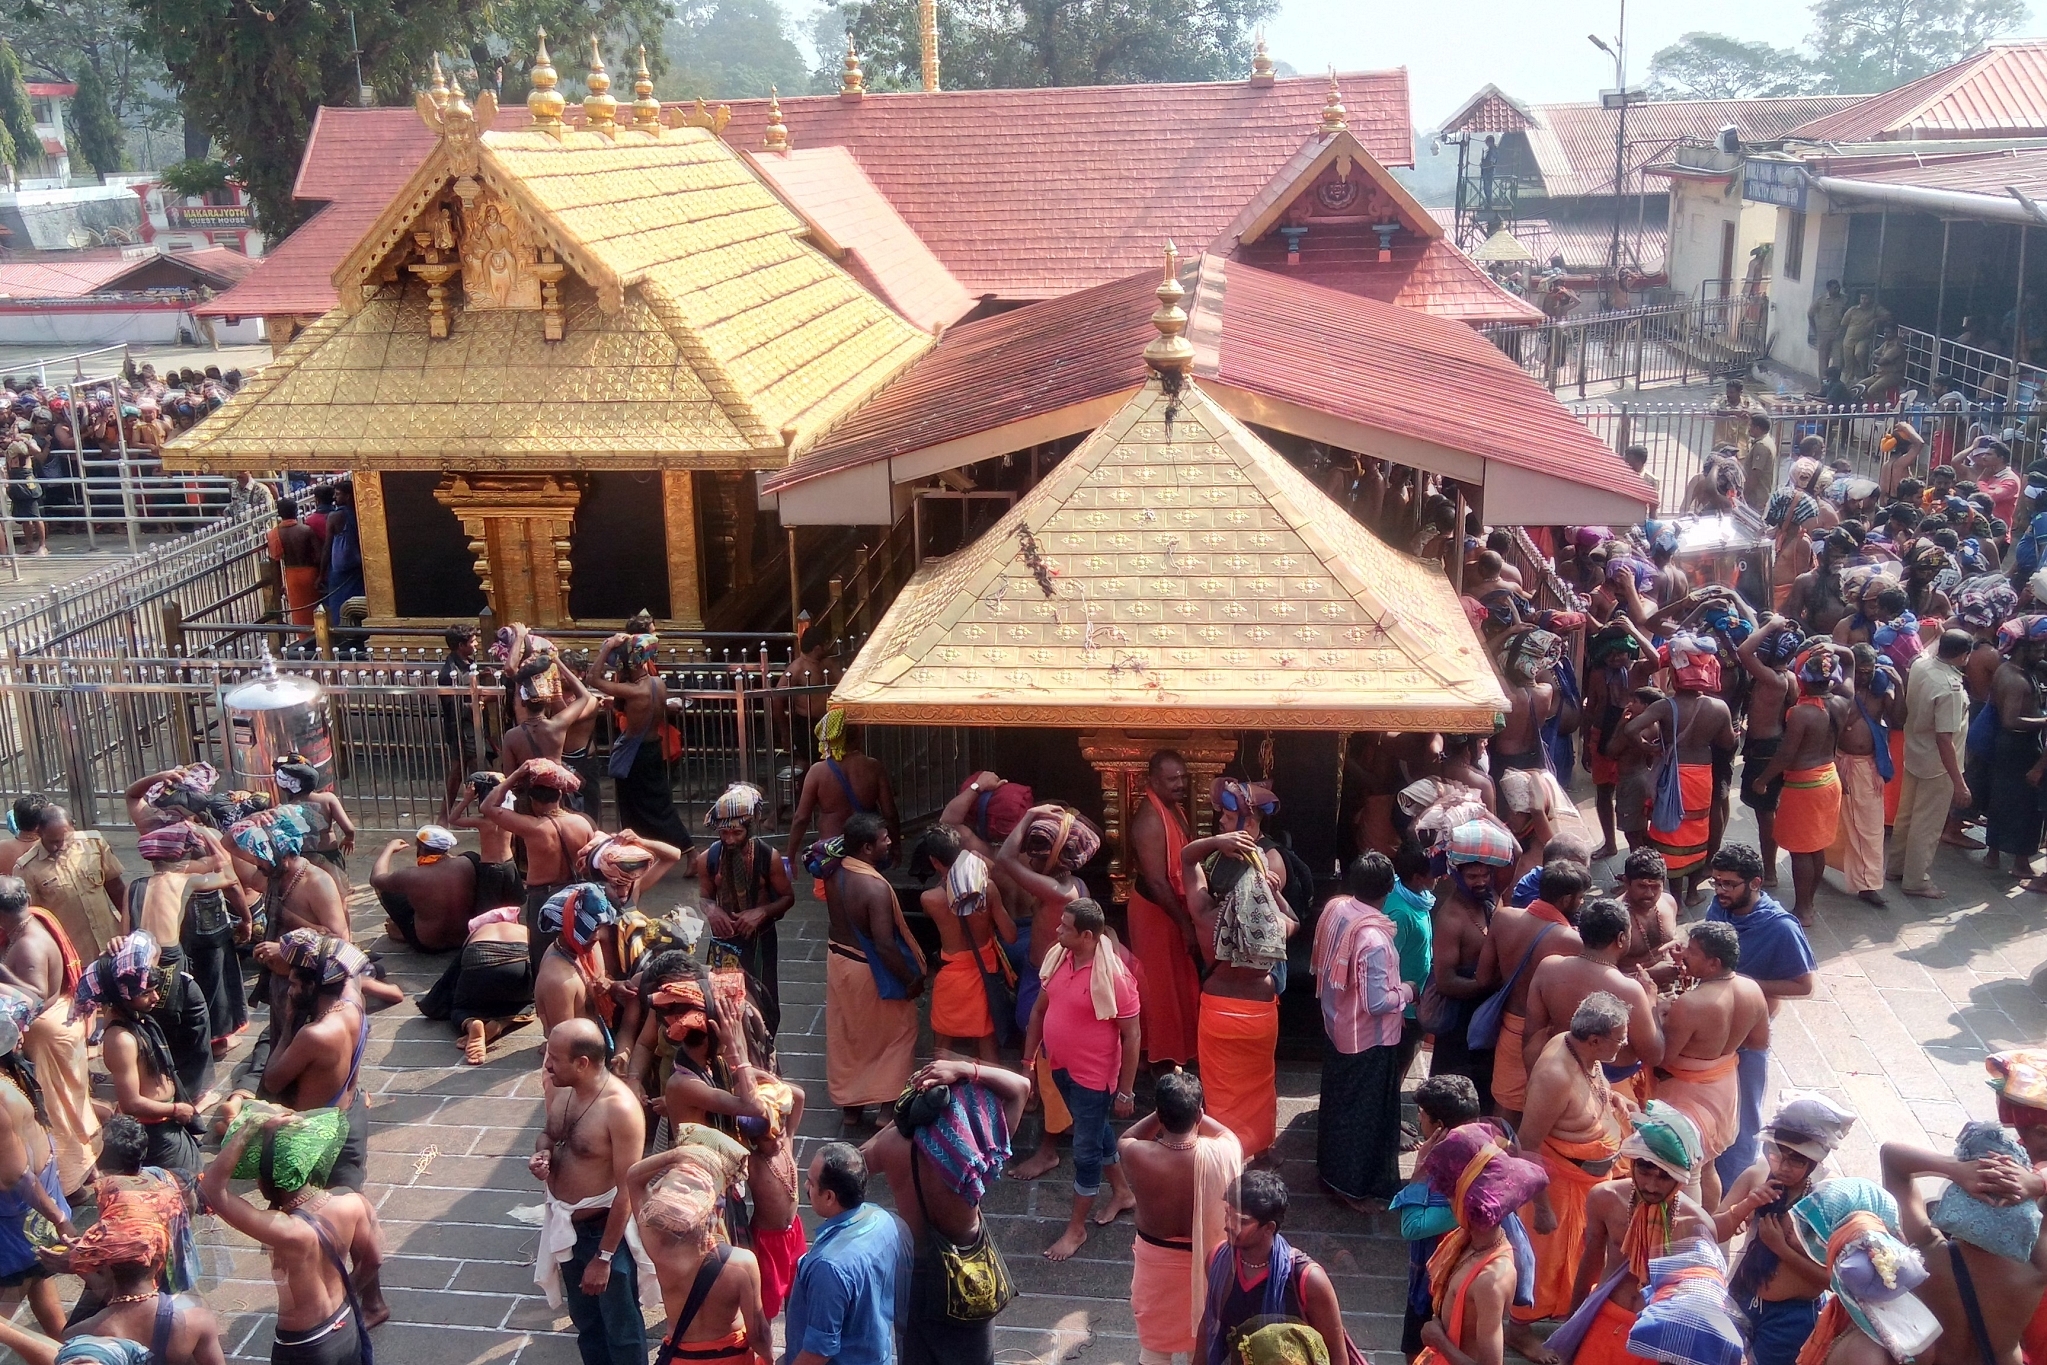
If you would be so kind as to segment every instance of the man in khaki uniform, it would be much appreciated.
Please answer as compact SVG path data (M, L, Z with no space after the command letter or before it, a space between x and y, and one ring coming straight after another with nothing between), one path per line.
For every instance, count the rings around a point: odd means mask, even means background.
M1840 285L1840 280L1827 280L1823 293L1814 298L1808 309L1808 321L1817 351L1817 373L1823 378L1833 362L1835 350L1840 345L1848 303Z
M1842 348L1841 365L1844 380L1852 387L1870 374L1872 352L1877 334L1891 318L1889 311L1874 302L1871 291L1859 291L1857 303L1843 314Z
M51 911L80 953L96 957L109 942L126 932L124 918L118 908L127 902L123 866L100 832L75 830L64 807L53 805L45 807L36 826L37 842L16 864L15 874L28 884L33 904Z

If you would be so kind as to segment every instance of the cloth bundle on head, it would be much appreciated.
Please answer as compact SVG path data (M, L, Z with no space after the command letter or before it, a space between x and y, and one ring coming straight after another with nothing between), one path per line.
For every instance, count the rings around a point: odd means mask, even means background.
M1855 1122L1856 1116L1819 1093L1792 1091L1786 1093L1780 1106L1760 1135L1763 1139L1797 1152L1817 1164L1838 1148Z
M1997 635L1997 647L1999 651L2008 654L2022 643L2039 641L2047 638L2047 614L2029 614L2008 619L1999 627Z
M1238 1340L1237 1356L1243 1365L1328 1365L1328 1348L1320 1332L1304 1323L1284 1320L1266 1323Z
M1440 1304L1473 1232L1494 1228L1549 1184L1548 1172L1540 1164L1508 1155L1500 1145L1500 1132L1486 1122L1464 1124L1441 1136L1416 1172L1434 1195L1447 1199L1456 1222L1455 1229L1444 1235L1427 1266L1433 1300Z
M1595 666L1621 666L1632 663L1640 654L1640 641L1625 626L1618 623L1602 627L1587 638L1586 651L1588 662Z
M1267 783L1220 776L1212 780L1209 791L1209 802L1211 809L1242 814L1254 812L1262 816L1275 814L1280 804L1273 788Z
M846 714L842 708L831 708L815 725L815 734L822 756L834 760L843 759L848 750Z
M151 1365L153 1355L149 1346L122 1338L88 1335L69 1338L58 1347L55 1357L56 1365Z
M620 652L620 662L626 667L643 668L655 661L658 654L659 637L652 633L641 633L630 636L624 643Z
M415 833L414 840L417 846L424 851L442 856L455 848L458 841L456 834L440 825L428 824L419 828Z
M290 971L314 977L322 986L333 985L352 977L360 977L372 969L366 954L352 944L309 927L302 927L286 932L277 942L284 961Z
M1495 866L1511 866L1520 855L1519 840L1495 821L1473 819L1458 825L1451 831L1447 850L1449 861L1455 865L1477 862Z
M1031 785L1014 781L1006 781L992 789L982 792L971 809L970 821L978 835L993 846L998 846L1036 802ZM963 792L975 781L975 776L963 780L959 790Z
M259 863L280 868L285 860L300 853L304 836L285 825L252 817L235 823L226 831L234 846Z
M176 862L199 856L206 850L205 842L192 826L181 821L151 830L138 838L138 853L147 862Z
M1784 667L1790 664L1804 646L1804 637L1796 630L1776 632L1767 636L1757 645L1756 655L1770 667Z
M637 880L651 868L655 856L630 829L617 834L597 833L577 852L576 866L583 875L604 880L607 884L637 889Z
M1665 1101L1651 1100L1644 1109L1628 1116L1632 1130L1621 1145L1620 1154L1634 1160L1646 1161L1683 1183L1688 1183L1697 1170L1702 1156L1702 1144L1698 1128L1689 1116Z
M302 797L319 790L322 780L319 769L301 754L287 754L279 757L274 764L272 775L280 791L290 797Z
M1916 544L1909 557L1909 567L1916 571L1922 570L1929 574L1936 574L1949 568L1953 561L1944 547L1935 542L1923 541Z
M571 885L553 894L541 907L538 926L543 934L561 933L566 946L579 953L594 945L602 928L618 923L618 911L602 886L587 881Z
M898 1132L913 1143L921 1157L930 1163L950 1189L975 1205L981 1201L990 1182L997 1181L1010 1155L1010 1131L1001 1101L985 1086L972 1082L916 1088L914 1081L895 1102L894 1121Z
M717 1215L727 1190L745 1169L747 1152L733 1139L703 1124L686 1123L678 1125L672 1150L681 1153L649 1186L636 1215L641 1226L653 1229L688 1246L709 1248L715 1232Z
M1906 610L1893 619L1874 628L1871 634L1872 645L1902 671L1907 669L1924 651L1919 620L1913 612Z
M202 795L211 793L219 778L218 772L211 764L201 762L188 765L181 769L175 781L160 781L148 787L144 798L146 803L155 806L169 803L173 797L185 794Z
M528 787L548 787L569 796L577 793L582 788L582 778L578 773L562 764L549 759L535 759L528 777Z
M1795 490L1810 492L1814 489L1823 467L1819 460L1809 457L1801 457L1794 460L1789 471L1789 487Z
M1521 631L1508 639L1501 652L1501 664L1504 669L1524 679L1533 679L1546 669L1555 668L1562 655L1562 640L1556 635L1539 627Z
M117 1003L125 1006L150 988L160 954L159 944L148 932L138 930L114 941L109 950L85 969L74 994L73 1018L106 1004Z
M1939 1323L1911 1293L1928 1278L1920 1253L1899 1239L1897 1203L1880 1185L1864 1179L1842 1178L1824 1182L1791 1208L1791 1222L1808 1257L1829 1269L1833 1294L1797 1358L1797 1365L1823 1365L1839 1332L1852 1322L1895 1360L1909 1360L1921 1354L1939 1334Z
M751 823L759 819L766 807L766 797L759 788L748 783L738 782L728 787L708 810L704 821L707 826L714 827L724 824Z
M1674 673L1679 690L1718 693L1721 683L1721 666L1717 642L1709 637L1691 634L1677 634L1658 649L1658 661Z
M2017 607L2017 591L2000 575L1985 575L1965 581L1959 586L1954 602L1953 619L1970 629L1988 629L2003 621Z
M37 1002L24 995L11 992L0 993L0 1057L14 1053L40 1011Z
M171 1232L162 1223L142 1218L109 1219L104 1216L74 1242L71 1253L71 1268L81 1275L119 1264L142 1264L154 1270L162 1266L169 1253Z
M2047 1126L2047 1048L2025 1048L1994 1054L1986 1059L1985 1065L1989 1075L1988 1083L1998 1096L1998 1115L2001 1122L2015 1128Z
M1747 619L1723 606L1715 604L1701 610L1698 617L1699 623L1707 629L1737 647L1747 639L1753 628Z
M1040 815L1027 827L1023 842L1026 852L1055 851L1058 864L1069 871L1076 871L1092 860L1101 848L1100 832L1085 818L1070 812Z
M1726 1290L1726 1263L1714 1241L1690 1237L1672 1247L1668 1254L1650 1259L1643 1304L1627 1337L1628 1354L1673 1365L1741 1365L1746 1351L1740 1315Z
M2037 1201L2025 1200L2008 1207L1993 1206L1967 1193L1959 1184L1950 1184L1930 1211L1933 1224L1952 1238L2022 1263L2030 1260L2042 1226L2042 1212ZM1955 1155L1962 1162L2003 1155L2024 1170L2033 1166L2023 1147L1997 1122L1979 1121L1966 1124L1956 1142Z
M1801 682L1828 688L1841 680L1842 672L1840 661L1830 642L1822 640L1808 644L1800 653L1793 668Z
M248 1101L224 1135L230 1141L240 1130L253 1124L258 1130L243 1152L232 1173L236 1179L265 1179L278 1194L290 1194L310 1184L318 1186L325 1182L348 1136L348 1115L342 1110L327 1108L299 1113L259 1101ZM261 1131L270 1120L281 1116L287 1119L272 1132Z
M708 1009L703 985L692 977L685 976L660 984L649 996L650 1006L662 1017L664 1031L672 1041L681 1042L688 1031L708 1029Z
M238 821L272 809L275 803L273 796L267 792L236 789L225 794L212 796L206 804L206 812L218 828L224 830Z
M989 864L980 854L970 849L959 851L945 878L947 903L955 915L965 917L979 912L986 907L990 873Z

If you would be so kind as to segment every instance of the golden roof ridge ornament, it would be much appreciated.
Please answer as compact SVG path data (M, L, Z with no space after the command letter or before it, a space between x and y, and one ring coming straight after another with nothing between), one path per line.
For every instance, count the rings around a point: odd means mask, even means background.
M764 149L770 151L785 152L790 149L790 139L779 104L778 91L771 85L770 103L767 118L767 125L762 144Z
M1170 240L1165 244L1163 278L1155 293L1160 305L1150 319L1158 334L1143 350L1143 359L1158 375L1169 392L1176 392L1194 358L1194 348L1185 335L1189 318L1181 305L1186 292L1178 279L1178 250Z
M436 108L444 110L448 102L449 94L449 86L438 58L438 53L432 55L431 70L432 74L429 93Z
M615 135L618 101L609 92L611 82L603 62L597 37L591 39L591 64L586 81L587 94L582 102L586 130L608 137Z
M854 34L850 26L846 33L846 52L843 62L840 95L842 101L853 102L861 100L865 93L864 75L855 46Z
M558 76L547 49L545 29L538 29L536 53L529 75L531 90L527 99L527 106L534 126L559 137L563 131L562 115L567 101L557 90Z
M1262 27L1257 30L1249 84L1255 88L1271 87L1275 82L1276 74L1275 64L1270 57Z
M655 95L652 77L647 62L645 45L638 48L638 65L634 80L633 127L658 138L661 130L661 103Z
M452 134L464 131L461 125L474 123L474 113L459 82L459 76L450 79L445 106L442 111L444 129Z
M1329 73L1329 89L1322 112L1321 134L1329 135L1348 130L1347 112L1342 102L1335 69L1331 66Z

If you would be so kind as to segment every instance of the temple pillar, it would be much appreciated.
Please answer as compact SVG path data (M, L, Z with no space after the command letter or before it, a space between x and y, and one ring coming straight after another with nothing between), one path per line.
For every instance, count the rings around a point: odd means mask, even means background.
M355 471L351 477L355 493L356 516L369 620L388 621L396 616L396 599L387 514L381 475L378 471Z
M1115 901L1126 901L1135 877L1134 863L1126 854L1125 839L1129 817L1146 798L1146 782L1150 756L1159 749L1176 749L1189 769L1187 816L1197 838L1212 832L1213 817L1205 796L1210 785L1236 757L1238 742L1234 733L1179 730L1100 730L1083 732L1078 739L1083 757L1096 769L1102 785L1105 841L1111 852L1110 874Z
M699 559L695 494L692 471L685 469L664 469L661 474L664 509L664 534L669 580L670 618L681 628L702 629L703 608Z
M575 475L537 474L455 473L445 477L433 496L454 513L467 534L476 569L494 617L501 622L519 621L539 628L573 625L568 608L571 534L584 487Z

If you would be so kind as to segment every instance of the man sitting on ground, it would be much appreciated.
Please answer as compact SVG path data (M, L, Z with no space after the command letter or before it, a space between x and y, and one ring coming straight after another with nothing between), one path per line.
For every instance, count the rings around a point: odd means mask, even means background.
M477 901L477 866L464 857L452 856L457 840L452 831L435 824L421 827L411 841L415 863L409 867L393 867L394 855L408 846L406 840L394 840L380 852L371 875L371 885L388 917L384 934L424 952L446 952L461 945Z

